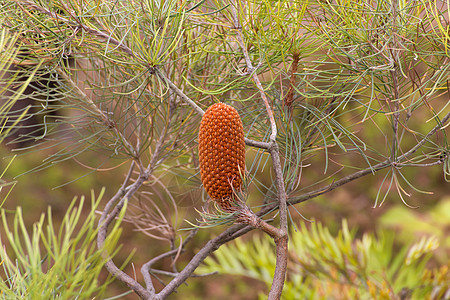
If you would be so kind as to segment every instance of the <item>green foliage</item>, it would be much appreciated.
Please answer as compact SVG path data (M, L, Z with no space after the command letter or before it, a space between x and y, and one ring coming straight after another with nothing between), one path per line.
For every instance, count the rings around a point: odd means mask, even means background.
M439 299L449 292L448 275L448 268L427 269L426 264L433 255L433 251L439 246L438 240L432 236L423 238L419 241L406 243L400 246L395 243L395 235L392 231L380 230L376 235L366 233L361 238L357 238L354 231L350 232L345 219L338 233L333 235L320 223L314 222L308 227L303 222L298 230L291 229L289 255L289 273L283 293L283 299L394 299L406 296L416 299ZM215 254L215 258L208 258L200 268L200 272L214 272L251 277L263 281L269 286L275 267L274 263L273 242L255 235L249 242L238 241L221 247Z
M112 229L104 247L97 249L96 242L97 231L96 210L104 192L103 189L100 194L96 196L92 193L91 207L88 212L83 211L84 201L84 196L79 201L75 198L69 207L60 225L56 225L49 207L46 218L43 214L39 221L33 225L31 234L23 222L22 210L19 206L15 212L12 228L9 224L6 211L2 210L1 214L4 231L4 235L0 240L0 266L4 272L0 280L0 299L86 299L101 296L112 279L108 279L103 283L99 282L99 275L107 260L107 253L111 258L118 250L117 244L121 231L119 225L124 213L124 209L119 221Z

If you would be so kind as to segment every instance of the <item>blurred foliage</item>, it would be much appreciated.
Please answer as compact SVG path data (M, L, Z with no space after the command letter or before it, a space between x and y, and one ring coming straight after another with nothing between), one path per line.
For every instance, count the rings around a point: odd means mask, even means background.
M393 231L381 229L374 234L365 233L360 239L355 236L356 230L350 231L344 219L341 227L337 234L332 234L322 223L313 221L308 227L304 222L299 229L291 228L289 254L289 273L283 293L283 299L445 299L450 295L449 276L449 267L445 264L435 268L428 268L427 264L434 255L439 246L449 250L449 246L441 245L435 236L423 237L419 240L410 239L399 244ZM275 267L274 262L273 243L268 239L256 236L245 242L238 240L222 247L199 268L200 273L216 271L223 274L239 275L264 281L269 288ZM261 294L260 299L267 297Z
M450 249L450 237L448 231L450 227L450 198L446 197L425 212L420 212L401 206L397 206L390 209L379 218L379 227L398 231L402 233L396 236L396 240L406 243L417 237L424 236L435 236L441 245L440 249L437 249L434 255L434 259L443 264L447 263L449 258L447 257Z
M18 124L20 120L26 116L28 108L26 108L17 116L13 116L13 121L8 122L8 112L10 112L14 105L23 94L23 93L32 79L39 66L30 70L27 80L22 83L18 89L11 92L11 86L15 85L17 78L17 74L12 73L12 76L8 73L14 65L14 61L16 60L20 50L16 45L18 37L12 34L4 28L2 28L0 34L0 98L7 98L8 101L0 102L0 142L2 142L12 129Z
M97 233L96 212L104 191L98 195L92 194L91 206L88 214L83 216L84 196L79 201L75 198L68 208L59 229L54 224L51 208L48 209L47 216L42 215L39 221L32 225L32 234L23 221L22 210L19 206L14 214L13 224L10 228L6 210L1 210L1 217L9 247L0 247L0 265L4 272L0 279L0 299L85 299L101 296L111 282L111 278L100 284L99 276L106 262L105 254L108 253L112 258L119 249L117 243L121 234L120 221L123 217L125 211L123 209L119 222L112 228L104 247L97 249L96 240ZM0 238L0 244L5 245L6 241Z
M9 90L11 85L13 85L16 79L16 76L8 76L7 73L12 66L19 52L19 48L15 44L17 40L17 36L12 35L6 30L3 27L0 33L0 98L3 98L5 93L6 95ZM8 114L16 102L21 96L34 75L34 72L30 72L29 77L21 86L21 87L8 95L8 100L4 102L0 102L0 144L7 137L12 129L26 116L28 109L25 109L21 114L14 116L8 123ZM7 182L2 179L4 176L6 171L14 159L14 156L1 171L0 169L0 193L7 185L11 188L15 185L15 181ZM9 195L9 191L3 198L0 203L0 208L1 208Z

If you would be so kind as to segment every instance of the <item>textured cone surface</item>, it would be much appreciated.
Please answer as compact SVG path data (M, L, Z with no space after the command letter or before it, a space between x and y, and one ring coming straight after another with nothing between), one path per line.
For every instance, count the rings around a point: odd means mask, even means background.
M199 132L199 150L200 170L202 182L206 191L213 200L218 201L221 206L226 207L232 205L231 201L234 187L235 190L240 190L242 185L241 172L243 175L245 168L245 147L243 127L242 122L237 111L232 107L223 103L216 103L208 108L202 119Z

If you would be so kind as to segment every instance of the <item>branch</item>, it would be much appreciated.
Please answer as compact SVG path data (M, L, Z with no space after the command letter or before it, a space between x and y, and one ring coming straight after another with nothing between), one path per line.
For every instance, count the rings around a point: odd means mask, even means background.
M231 7L233 16L234 28L236 31L236 38L241 48L247 65L247 69L252 73L253 80L259 91L266 108L267 113L270 121L271 127L270 143L268 149L271 155L272 161L272 166L275 174L275 178L278 194L278 204L280 216L280 229L284 235L273 239L276 244L276 266L272 286L267 299L280 299L285 280L287 270L288 240L287 199L281 163L279 153L279 148L276 141L277 133L277 129L275 120L272 109L267 98L258 76L253 66L246 47L243 40L242 28L240 24L237 10L239 1L235 0L235 6Z
M236 38L241 48L246 62L247 68L252 74L252 78L260 93L262 99L265 105L271 125L271 130L270 141L275 142L277 134L277 129L275 120L272 109L270 105L261 83L254 67L253 66L246 47L243 41L242 32L242 28L239 22L239 19L237 13L238 2L236 0L235 3L236 7L232 7L234 25L234 29L235 29L237 33Z
M222 245L240 236L241 236L254 229L250 226L240 225L235 225L222 232L220 235L213 239L208 241L206 245L195 255L182 271L178 273L176 277L158 294L156 299L164 299L176 290L176 288L186 281L200 264L203 260L216 250Z
M100 249L104 244L107 234L107 228L112 221L116 218L123 206L126 200L131 198L131 197L148 178L148 173L142 170L136 182L127 187L126 187L135 166L135 162L133 161L130 167L128 174L119 190L110 200L105 207L100 218L98 227L99 227L97 238L97 247ZM150 298L151 294L135 280L117 267L112 260L108 258L108 260L105 265L106 269L115 277L126 284L131 289L135 291L140 297L148 299ZM115 206L111 213L108 214L114 205ZM120 201L116 204L115 204L118 200Z
M143 275L145 283L146 283L147 289L152 295L155 295L155 292L152 280L150 275L151 267L154 264L158 261L167 257L169 257L183 251L185 247L189 242L196 234L198 232L198 228L197 228L193 230L192 230L184 242L181 244L179 248L169 251L158 256L153 258L142 266L141 268L141 272ZM178 274L175 277L180 273L176 273ZM192 277L191 275L188 276Z
M100 227L98 237L98 246L103 244L107 234L107 227L118 214L122 208L125 200L130 199L133 195L149 177L153 172L157 165L158 158L163 148L164 142L167 137L168 129L171 125L172 118L174 114L175 106L174 108L175 102L172 96L169 105L169 112L168 121L160 134L159 138L156 142L154 150L152 152L152 156L148 165L145 169L142 165L140 160L138 161L140 168L140 174L135 183L129 186L126 193L115 207L111 214L107 215L109 211L116 201L116 200L122 196L117 196L121 191L119 190L118 194L110 200L104 210L99 222ZM140 296L147 299L154 296L155 292L153 286L149 280L146 277L147 289L145 289L135 280L119 269L112 260L109 260L105 266L109 272L120 280L124 282ZM127 179L131 176L132 169L131 167ZM124 183L125 186L127 180Z
M289 205L292 205L300 203L326 193L333 190L338 187L357 179L385 168L394 166L395 167L403 164L399 164L405 160L419 149L423 145L428 141L431 136L435 134L439 130L445 128L445 124L450 118L450 113L447 113L443 118L440 123L431 130L428 133L423 139L408 151L402 155L397 157L395 163L388 159L371 167L361 170L335 181L331 184L316 190L304 194L298 197L294 200L288 201ZM276 203L269 205L260 211L258 214L264 214L273 210L277 208L279 204ZM442 163L444 161L440 160L438 161Z
M262 142L256 141L246 138L245 139L245 144L249 146L256 147L254 148L259 148L268 150L269 149L271 144L266 142Z
M172 90L186 103L192 107L196 112L202 116L203 116L204 112L198 105L180 90L170 79L157 68L155 68L155 72L157 76L163 80L169 87Z
M166 276L171 277L175 277L180 273L176 272L173 272L165 271L157 269L149 269L149 272L153 274L163 275ZM216 271L213 272L200 274L191 274L190 277L191 278L208 277L206 276L216 275L220 273Z

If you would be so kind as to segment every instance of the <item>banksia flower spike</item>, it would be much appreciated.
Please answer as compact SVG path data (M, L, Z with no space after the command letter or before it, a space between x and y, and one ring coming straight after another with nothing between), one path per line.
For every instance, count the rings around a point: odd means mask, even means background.
M242 180L245 170L245 147L243 127L242 122L237 111L232 107L223 103L216 103L208 108L202 118L199 133L199 155L201 179L204 187L211 198L218 204L220 208L227 212L232 212L240 209L238 204L240 200L235 198L235 192L240 191L243 184Z

